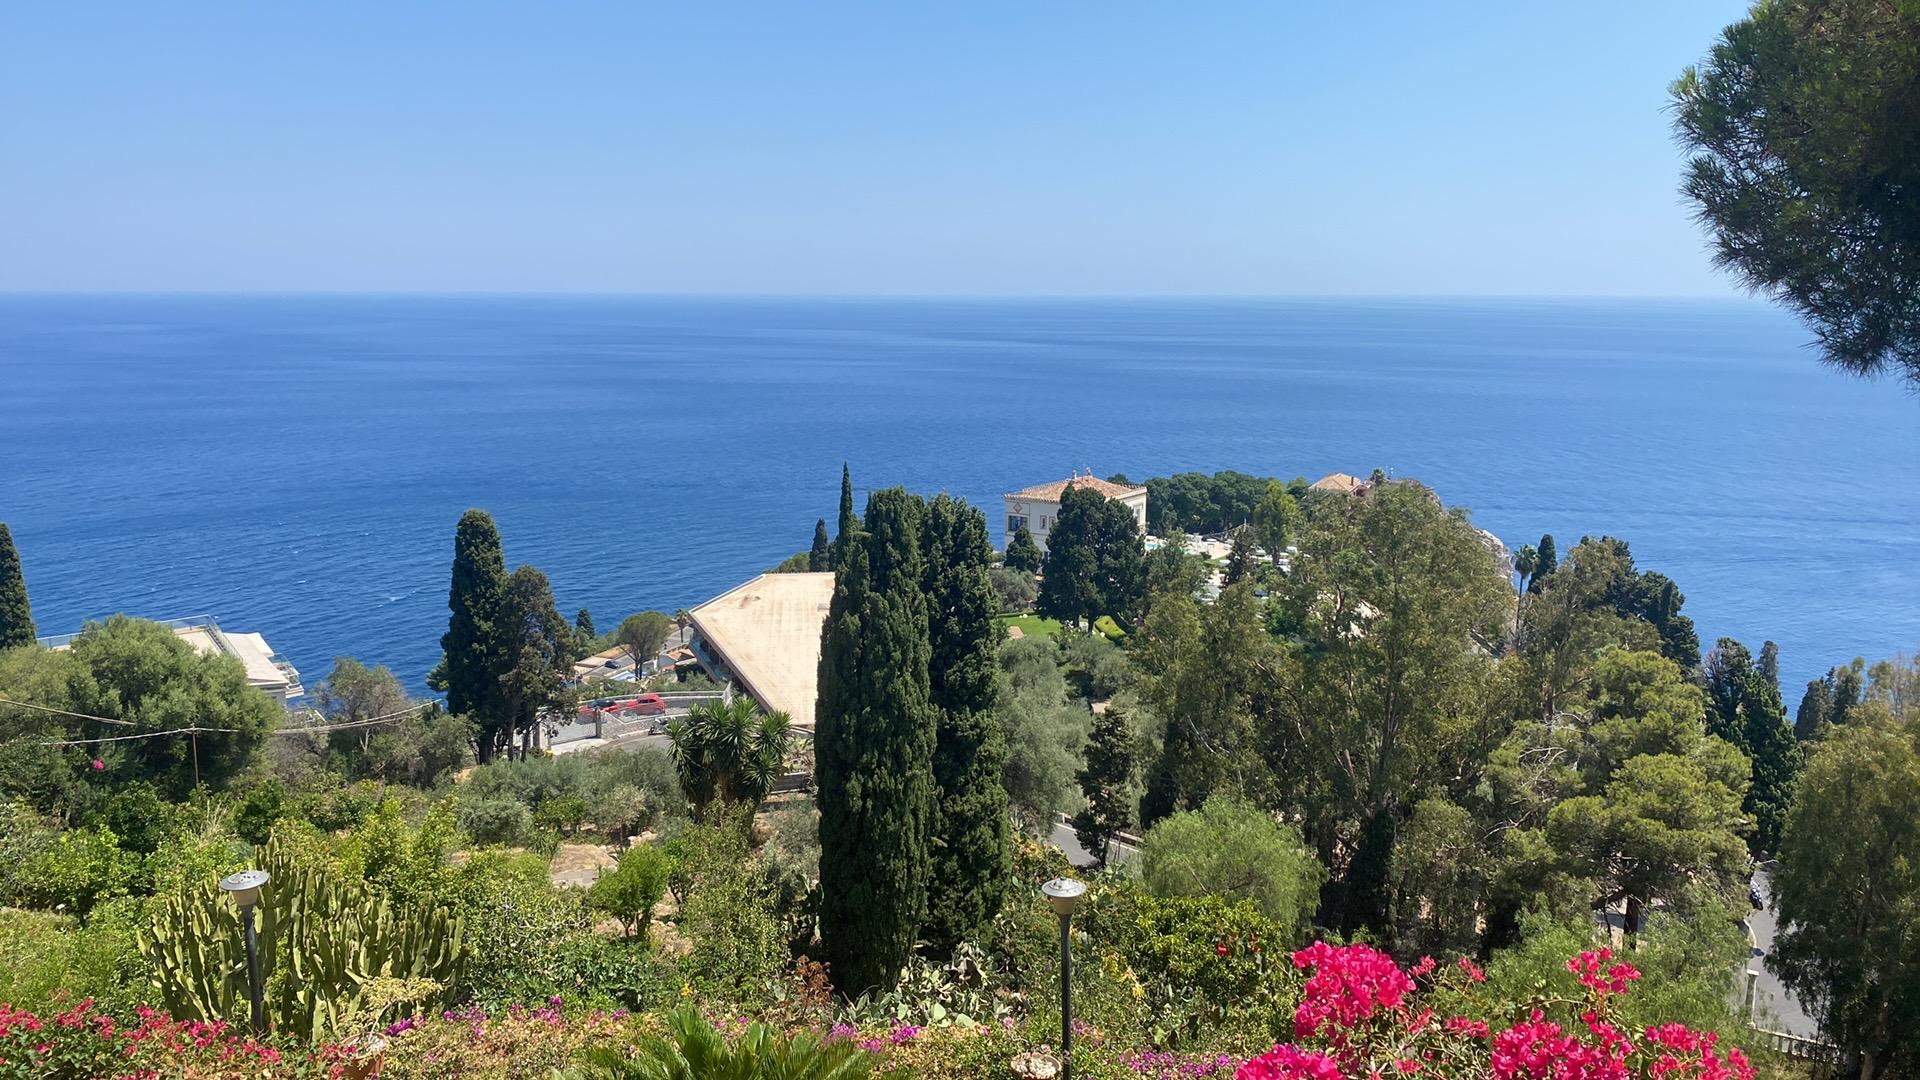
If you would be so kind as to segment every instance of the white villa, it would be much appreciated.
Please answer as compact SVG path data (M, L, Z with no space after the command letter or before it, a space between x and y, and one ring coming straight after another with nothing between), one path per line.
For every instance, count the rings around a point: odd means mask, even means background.
M1022 524L1027 527L1041 551L1046 551L1048 534L1058 515L1063 492L1070 486L1090 488L1109 498L1122 502L1132 510L1142 534L1146 532L1147 488L1114 483L1094 477L1090 472L1063 480L1034 486L1004 496L1006 517L1005 541L1010 542Z

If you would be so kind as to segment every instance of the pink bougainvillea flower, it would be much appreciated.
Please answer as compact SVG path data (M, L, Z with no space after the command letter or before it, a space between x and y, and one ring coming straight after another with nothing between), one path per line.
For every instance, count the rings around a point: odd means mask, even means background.
M1342 1080L1342 1073L1338 1064L1334 1059L1322 1053L1303 1050L1290 1044L1276 1046L1272 1051L1252 1059L1240 1066L1235 1075L1235 1080Z

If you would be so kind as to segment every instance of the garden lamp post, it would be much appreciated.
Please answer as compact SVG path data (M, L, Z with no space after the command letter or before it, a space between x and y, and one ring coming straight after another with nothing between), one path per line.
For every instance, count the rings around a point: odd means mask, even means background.
M243 926L251 1010L251 1027L256 1037L265 1035L267 1030L264 1006L264 988L261 973L254 915L254 908L259 902L262 888L270 879L269 873L258 870L247 870L233 874L220 881L220 888L228 893L239 907Z
M1087 889L1082 882L1059 877L1043 884L1041 891L1059 919L1061 938L1061 1003L1062 1007L1061 1080L1071 1080L1072 1013L1071 994L1071 948L1070 927L1072 918Z

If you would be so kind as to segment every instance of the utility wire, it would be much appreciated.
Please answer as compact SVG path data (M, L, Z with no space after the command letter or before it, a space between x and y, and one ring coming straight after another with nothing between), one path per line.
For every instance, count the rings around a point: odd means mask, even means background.
M401 721L439 702L430 700L390 714L336 724L313 725L276 729L268 735L317 734L375 726ZM224 733L239 733L239 729L196 726L110 737L43 741L42 746L78 746L181 735ZM0 705L11 705L62 716L128 727L138 726L131 721L74 712L1 698Z
M43 745L59 747L66 746L88 745L185 734L192 735L203 733L238 733L238 729L212 728L196 726L157 732L138 733L129 735L88 739L46 741Z
M129 726L136 726L132 721L83 714L4 698L0 698L0 704L9 705L64 716L101 722L112 725Z

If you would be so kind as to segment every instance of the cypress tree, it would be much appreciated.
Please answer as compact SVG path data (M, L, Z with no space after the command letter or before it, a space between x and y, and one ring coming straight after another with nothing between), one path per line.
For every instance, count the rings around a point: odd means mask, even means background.
M823 630L815 738L817 801L820 811L820 933L835 985L850 997L875 988L890 989L913 948L926 906L929 819L932 811L933 710L930 704L928 621L919 538L920 501L897 487L871 495L863 529L848 527L840 535L835 592Z
M824 572L832 569L832 552L824 521L824 519L817 519L815 532L808 556L808 569L812 572Z
M35 641L35 630L20 560L8 526L0 522L0 649L30 644Z
M1251 530L1244 527L1234 530L1222 582L1226 585L1233 585L1249 578L1254 573L1254 544Z
M503 718L500 678L508 666L499 656L498 633L506 592L507 577L499 533L491 517L483 510L469 509L457 525L449 601L450 616L447 633L442 638L443 658L428 678L430 686L446 695L448 711L476 720L484 730L495 729ZM491 759L494 747L492 738L481 738L477 756L483 761Z
M1534 570L1527 584L1527 592L1538 593L1543 586L1546 579L1554 573L1558 564L1555 541L1551 534L1543 534L1536 549Z
M1105 867L1114 834L1133 826L1132 785L1135 758L1131 726L1125 713L1117 707L1109 706L1096 720L1085 752L1084 765L1076 775L1087 805L1072 819L1075 835L1083 848Z
M1744 753L1748 753L1746 712L1753 679L1756 674L1749 651L1734 638L1721 638L1705 660L1704 671L1708 704L1706 726L1708 733L1729 742Z
M1792 726L1787 721L1778 686L1759 668L1747 677L1743 695L1744 745L1751 757L1751 782L1744 809L1754 825L1748 843L1754 855L1776 852L1801 764L1801 751Z
M859 520L855 517L853 494L849 467L844 461L838 509L837 530L832 550L835 565L838 565L851 539L859 530Z
M1007 568L1037 574L1043 566L1044 556L1038 547L1028 526L1023 522L1017 529L1008 543L1003 562Z
M598 636L596 627L588 608L582 608L577 613L574 624L575 632L579 640L583 644L591 641Z
M1061 494L1059 513L1050 531L1043 578L1037 602L1037 611L1048 617L1075 624L1082 619L1092 619L1104 613L1104 601L1099 581L1099 528L1100 506L1108 500L1093 489L1069 485Z
M1795 714L1794 730L1797 740L1810 741L1820 738L1829 722L1832 709L1830 686L1825 679L1810 680Z
M942 494L927 509L921 536L929 620L929 698L935 714L936 731L932 771L935 792L931 832L928 911L921 935L934 952L946 956L962 939L984 927L1000 909L1011 866L1009 799L1001 776L1008 750L1005 735L994 709L997 661L994 616L999 604L989 574L991 547L983 512Z

